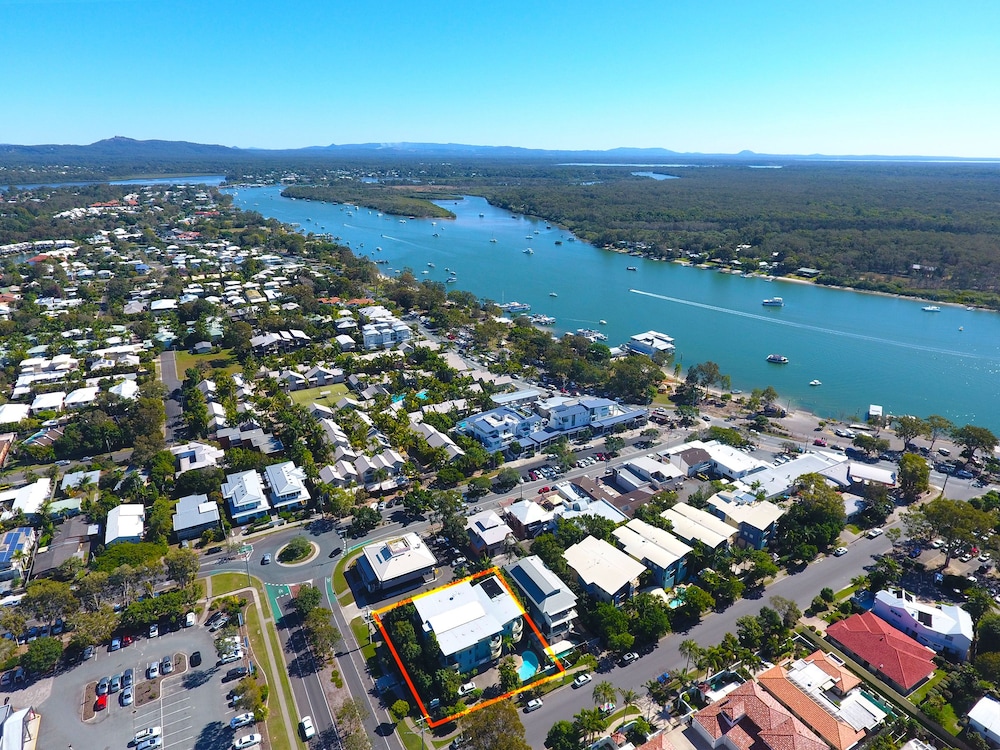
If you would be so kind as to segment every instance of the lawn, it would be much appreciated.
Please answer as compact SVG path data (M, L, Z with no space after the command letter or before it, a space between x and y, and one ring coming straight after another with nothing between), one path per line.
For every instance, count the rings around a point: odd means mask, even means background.
M333 407L337 400L348 392L347 387L343 384L334 384L314 388L290 391L289 395L293 402L297 404L307 405L319 401L325 401L327 406Z
M346 579L345 572L352 560L357 559L357 554L350 557L346 556L341 559L335 567L333 578L333 583L334 591L341 606L353 603L354 598L349 585Z
M246 573L233 573L220 573L212 575L212 593L213 597L221 596L240 589L246 588L248 584Z
M914 705L919 706L925 699L929 691L942 681L946 676L947 673L944 670L938 669L933 677L911 694L908 698Z
M375 644L369 642L370 638L369 628L364 621L364 618L359 616L352 620L351 627L354 637L360 648L364 659L371 669L374 676L377 670L377 665L375 660L376 648Z
M217 369L222 369L231 374L241 372L241 366L229 350L225 349L219 352L199 355L193 354L185 350L175 350L175 363L177 377L182 380L187 369L197 367L198 363L204 362Z

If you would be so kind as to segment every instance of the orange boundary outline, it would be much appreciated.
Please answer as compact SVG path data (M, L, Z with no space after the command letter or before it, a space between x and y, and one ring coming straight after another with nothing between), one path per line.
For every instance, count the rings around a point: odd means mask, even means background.
M391 653L420 709L422 715L428 726L434 728L449 723L470 713L515 696L520 693L560 677L567 671L561 661L551 650L550 646L511 590L503 576L499 572L499 568L495 566L486 570L424 592L414 597L408 597L391 605L372 611L371 615ZM523 618L528 624L546 653L558 670L555 673L497 697L479 703L462 711L438 720L433 720L419 695L382 622L380 615L420 598L465 582L472 581L491 574L496 574L496 578L520 609Z

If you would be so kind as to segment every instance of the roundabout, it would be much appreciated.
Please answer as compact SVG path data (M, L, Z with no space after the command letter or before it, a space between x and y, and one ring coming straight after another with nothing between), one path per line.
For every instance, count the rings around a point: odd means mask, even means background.
M315 560L320 554L320 547L317 543L307 539L303 536L294 537L277 549L274 555L274 559L277 565L287 567L295 567L305 565Z

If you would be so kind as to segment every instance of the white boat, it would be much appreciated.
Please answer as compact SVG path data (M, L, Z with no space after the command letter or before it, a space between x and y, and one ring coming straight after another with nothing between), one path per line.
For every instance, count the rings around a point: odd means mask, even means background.
M769 363L785 364L789 362L788 358L782 355L778 354L769 354L766 359Z
M821 381L817 379L813 379L815 380L810 381L809 385L812 386L818 386L823 385Z
M446 281L446 283L453 283L457 281L458 280L454 277L449 277Z
M763 300L762 303L763 306L780 307L784 306L783 298L775 296L777 297L768 298Z
M549 295L551 297L558 297L558 294L555 292L550 292Z
M436 265L432 262L428 262L427 265L429 267L434 268L435 266Z
M493 243L497 243L497 239L495 238L491 238L490 242Z
M526 248L523 252L525 254L530 254L528 255L534 254L534 253L533 249L529 247L530 248Z
M941 307L934 305L922 306L922 310L926 312L941 312Z
M607 325L607 321L603 319L602 319L598 321L600 325Z

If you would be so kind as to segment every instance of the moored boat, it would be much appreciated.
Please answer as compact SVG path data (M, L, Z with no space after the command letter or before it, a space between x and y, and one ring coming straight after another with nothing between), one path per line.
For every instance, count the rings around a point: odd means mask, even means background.
M922 310L926 312L941 312L941 307L934 305L922 306Z
M810 381L809 385L812 386L818 386L823 385L821 381L817 379L813 379L815 380Z
M769 354L766 359L768 362L772 363L785 364L789 362L788 358L782 355L778 354Z
M784 305L783 298L775 296L775 297L765 299L761 302L763 306L777 307L781 307Z

